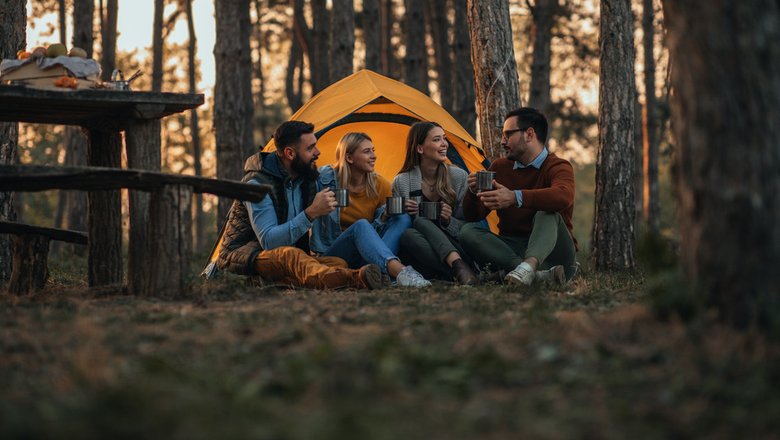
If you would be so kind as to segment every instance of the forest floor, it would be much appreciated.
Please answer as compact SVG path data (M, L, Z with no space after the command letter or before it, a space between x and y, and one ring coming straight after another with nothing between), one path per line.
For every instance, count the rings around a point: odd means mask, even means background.
M780 344L752 332L738 332L717 323L709 313L699 313L684 321L674 316L658 320L659 299L651 299L654 282L639 274L598 275L588 271L567 289L511 288L505 286L455 287L443 284L419 291L398 289L326 292L249 287L235 276L196 286L190 298L168 301L130 297L115 289L90 290L53 260L52 280L45 291L21 298L0 293L0 438L252 438L256 439L539 438L779 438L780 430Z

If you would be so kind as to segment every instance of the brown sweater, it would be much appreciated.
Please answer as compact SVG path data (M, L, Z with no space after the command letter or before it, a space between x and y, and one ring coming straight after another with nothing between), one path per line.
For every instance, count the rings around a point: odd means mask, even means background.
M575 193L575 184L573 168L569 162L550 152L540 169L533 168L513 169L514 162L505 158L498 159L491 164L489 170L496 172L495 180L510 189L522 191L522 208L513 207L497 210L499 221L498 225L500 235L514 236L530 234L534 215L537 211L556 212L560 213L576 244L573 234L572 217ZM463 203L464 209L464 216L467 221L478 221L483 219L491 212L481 204L477 196L470 191L466 191Z

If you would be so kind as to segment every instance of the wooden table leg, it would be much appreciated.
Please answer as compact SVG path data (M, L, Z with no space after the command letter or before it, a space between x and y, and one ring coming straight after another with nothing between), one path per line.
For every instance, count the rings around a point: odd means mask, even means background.
M150 196L148 192L129 190L129 232L128 255L128 290L130 294L141 294L144 279L148 274L145 269L156 260L157 256L146 254L145 244L149 233L148 229ZM160 119L152 120L137 120L126 128L125 137L128 168L155 171L161 171L161 158Z
M191 257L191 231L190 226L192 188L184 185L165 185L151 195L149 214L149 233L146 243L146 254L154 258L146 263L141 295L163 298L181 297L186 290L190 273L189 268Z
M89 235L88 282L90 286L99 286L122 283L121 224L121 198L119 190L106 190L104 191L89 191L88 196L88 231ZM121 168L121 134L117 131L107 131L96 129L89 129L88 162L90 166L96 166Z

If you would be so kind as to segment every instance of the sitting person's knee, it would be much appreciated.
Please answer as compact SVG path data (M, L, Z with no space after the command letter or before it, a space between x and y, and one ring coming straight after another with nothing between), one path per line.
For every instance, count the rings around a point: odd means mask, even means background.
M480 225L473 223L465 223L461 228L458 234L458 238L460 242L467 242L472 240L477 234L482 227Z

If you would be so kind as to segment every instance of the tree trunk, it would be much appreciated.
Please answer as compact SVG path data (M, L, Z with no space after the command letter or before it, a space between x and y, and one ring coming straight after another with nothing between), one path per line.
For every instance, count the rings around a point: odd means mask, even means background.
M257 20L253 27L253 35L255 36L257 61L254 65L254 77L258 82L257 91L255 95L255 110L260 113L260 117L255 119L255 123L256 127L259 131L260 138L264 141L269 138L268 129L268 120L266 116L266 106L265 102L266 96L266 83L264 75L264 57L263 52L266 46L262 23L262 17L265 11L265 6L263 0L254 0L255 9Z
M58 0L58 11L59 31L60 43L67 46L67 15L66 4L65 0Z
M447 0L433 0L426 3L426 17L428 20L433 42L437 76L437 81L439 89L441 105L447 110L451 112L453 108L452 49L449 40L449 25L448 14L451 9L448 5Z
M404 59L404 79L406 84L419 90L427 95L430 95L428 84L429 80L428 75L428 65L427 61L428 57L426 46L426 38L425 19L423 7L421 2L417 0L405 0L405 17L403 21L404 37L406 52Z
M507 2L498 0L468 0L468 16L471 45L471 59L474 69L476 88L476 108L479 119L481 143L491 161L500 156L499 144L501 139L504 117L509 111L520 107L519 84L512 40L512 31Z
M664 14L671 57L674 61L671 80L674 91L672 99L673 130L678 148L676 159L682 261L684 272L699 293L703 294L711 306L719 310L723 319L740 327L756 324L776 333L780 330L780 273L774 267L780 258L780 130L777 123L780 104L780 7L776 1L762 0L664 2Z
M363 10L362 17L362 25L365 47L365 68L375 72L380 72L381 35L380 12L381 0L363 0L362 5Z
M217 178L240 180L243 174L242 168L245 151L244 144L252 129L248 119L246 102L251 99L251 80L243 72L247 54L241 52L247 50L249 37L241 29L248 31L243 24L249 19L249 0L217 0L215 4L216 26L216 41L214 51L216 66L214 117L214 124L217 158ZM220 197L217 220L220 226L229 211L232 200Z
M48 278L48 258L50 239L44 236L32 234L23 234L15 237L14 242L13 264L16 269L13 273L9 281L8 289L9 293L20 295L35 291L40 290L44 287Z
M634 231L635 210L634 197L634 159L635 155L634 132L635 116L634 111L635 85L634 72L633 19L630 0L601 0L600 36L599 103L599 148L596 167L595 206L592 240L592 257L598 269L614 270L631 268L635 266Z
M72 42L73 46L79 47L85 50L89 59L93 56L94 36L93 37L94 23L94 0L74 0L73 21L73 37Z
M290 107L290 112L295 113L303 104L302 90L295 81L296 73L300 79L303 75L303 64L300 62L303 55L303 47L301 47L301 38L293 37L290 43L290 55L287 59L287 72L284 79L284 90L287 97L287 103ZM293 24L294 34L298 34L298 29L294 29L300 26L297 19ZM314 87L314 72L312 72L312 87Z
M475 84L474 79L474 70L471 60L471 47L467 16L468 7L467 0L454 0L455 14L453 57L455 64L453 78L454 93L453 104L453 115L456 119L472 136L476 136Z
M94 38L93 34L94 24L94 2L90 0L74 0L73 19L73 35L72 46L84 49L90 59L93 54ZM60 196L64 198L64 202L66 214L63 226L69 229L83 231L87 230L87 194L82 191L59 191ZM88 139L86 134L80 127L66 127L66 140L67 144L65 158L65 166L85 166L87 162L87 147ZM65 245L66 249L78 255L85 255L87 248L83 246ZM61 242L55 242L54 246L61 248Z
M101 17L101 39L102 49L101 70L102 68L101 78L104 82L110 80L112 72L116 67L116 49L117 29L118 7L118 0L107 0L106 6L105 17Z
M165 5L164 0L154 0L154 7L153 30L153 55L152 78L152 91L157 92L161 91L163 79L163 48L164 42L162 34L163 22L163 17Z
M123 270L121 248L122 229L121 206L120 190L95 190L88 193L88 217L89 221L88 230L89 241L88 262L88 280L89 286L101 286L121 283ZM121 168L121 134L117 132L111 132L92 129L89 135L88 162L91 166Z
M312 88L312 93L315 94L327 87L330 83L330 49L329 45L330 29L330 14L327 8L327 0L311 0L312 13L313 19L312 39L313 59L310 55L309 61L309 65Z
M354 4L354 0L333 0L332 7L330 29L331 66L330 77L331 81L335 82L347 76L351 75L354 71L353 64L355 40L355 28L354 17L355 13Z
M194 25L194 20L192 6L192 0L186 0L186 9L188 32L189 39L188 44L188 73L189 93L197 93L196 81L197 83L196 60L196 56L197 42ZM199 120L197 109L190 110L190 128L192 144L193 165L196 176L202 176L201 151L201 146ZM195 195L194 212L194 222L195 230L193 236L194 240L193 249L198 250L203 247L206 241L205 236L205 218L203 210L203 195L199 193Z
M380 0L380 68L380 73L391 78L399 78L396 69L397 62L395 55L395 50L392 42L393 28L396 19L395 14L394 0Z
M558 5L558 0L536 0L535 4L532 9L533 23L532 30L533 52L529 97L529 106L537 109L549 117L551 100L550 93L550 74L552 29L555 22Z
M643 0L643 10L642 21L643 33L644 67L645 107L643 113L644 118L643 129L644 172L643 209L648 232L654 234L659 232L660 205L658 190L658 172L659 148L657 138L657 128L655 85L654 29L654 13L653 0Z
M26 0L0 0L0 53L0 59L16 59L16 52L26 47ZM17 163L18 147L18 124L0 122L0 164L13 164ZM11 238L7 235L0 235L0 283L10 279L12 262L11 251ZM14 207L14 195L10 192L0 192L0 221L16 221L16 215Z
M251 8L251 0L241 0L241 18L239 23L241 50L239 77L240 83L245 89L241 96L243 99L244 113L244 124L242 132L242 159L240 165L243 170L243 159L257 152L257 147L254 140L254 96L252 92L252 82L253 72L251 40L252 26L251 16L250 12Z

